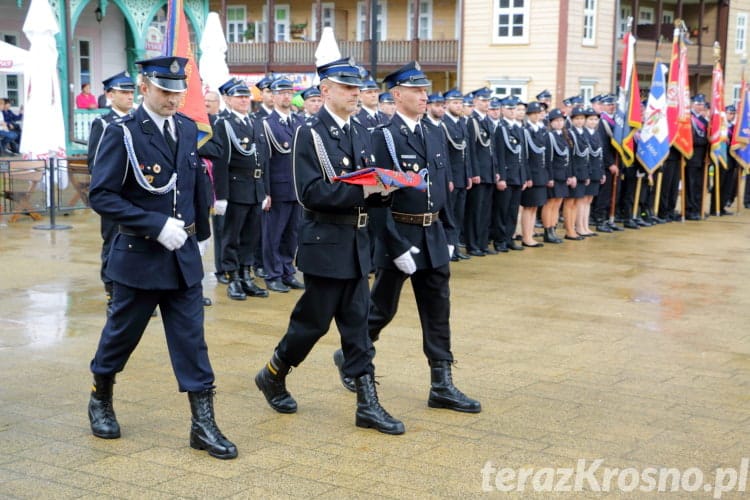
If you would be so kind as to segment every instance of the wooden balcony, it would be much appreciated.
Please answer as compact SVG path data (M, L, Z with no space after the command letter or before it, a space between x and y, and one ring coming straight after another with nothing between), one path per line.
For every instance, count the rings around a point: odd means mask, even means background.
M712 71L714 62L713 53L713 45L699 45L697 43L692 45L687 45L689 71L692 74L710 75ZM636 46L636 58L639 68L645 70L650 74L653 67L657 41L638 39ZM661 42L659 49L660 58L663 63L669 65L670 61L672 46L672 40Z
M227 62L232 72L313 72L315 61L315 52L319 42L295 42L257 43L228 43ZM457 71L458 53L458 40L387 40L378 42L378 68L384 70L397 68L409 61L415 59L420 63L425 71ZM342 55L353 57L358 63L367 66L370 61L370 41L344 41L337 41Z

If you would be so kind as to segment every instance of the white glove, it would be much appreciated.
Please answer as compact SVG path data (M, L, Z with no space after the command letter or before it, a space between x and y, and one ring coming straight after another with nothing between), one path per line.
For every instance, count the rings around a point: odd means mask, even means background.
M262 202L261 207L264 211L270 210L270 206L272 201L270 196L267 194Z
M449 257L452 257L454 253L455 247L454 245L448 244L448 247Z
M362 185L365 199L372 195L378 193L383 195L387 195L390 191L388 187L383 185L383 184L379 182L374 185Z
M394 259L394 263L399 270L408 275L413 274L416 270L416 264L412 256L420 253L420 250L416 247L412 246L408 251Z
M184 229L184 221L169 217L166 222L157 238L158 242L162 244L166 248L171 251L178 249L183 246L188 237L188 236Z
M218 216L222 216L225 215L228 202L227 200L216 200L214 203L214 214Z
M199 250L201 256L204 256L207 249L209 245L209 240L208 238L206 239L198 242L198 246Z

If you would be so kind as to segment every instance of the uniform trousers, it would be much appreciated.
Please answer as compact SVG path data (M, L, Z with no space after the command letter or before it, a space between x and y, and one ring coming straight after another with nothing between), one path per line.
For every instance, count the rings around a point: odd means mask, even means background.
M493 183L482 183L473 185L467 194L466 212L464 228L464 233L466 237L467 250L472 251L479 251L487 248L489 239L489 229L491 218L492 190L495 188Z
M242 267L254 265L254 256L253 251L260 234L260 204L244 204L234 203L230 201L226 210L222 240L223 249L222 258L222 266L224 271L229 272L237 271Z
M607 169L605 172L606 178L605 183L599 186L599 191L593 203L592 214L596 221L603 221L608 220L610 212L612 198L613 182L614 177ZM615 200L617 200L621 187L621 183L617 181Z
M659 209L659 217L664 218L675 212L679 191L679 186L681 174L680 157L674 158L670 156L663 164L660 170L662 173L662 179Z
M292 277L295 273L294 260L298 245L298 236L300 220L301 207L297 201L287 201L283 202L274 202L271 209L263 214L263 266L269 280Z
M625 167L622 171L622 187L619 206L620 212L623 219L633 219L633 207L636 202L635 197L637 182L637 173L638 167L634 165L630 167ZM641 188L643 190L643 184Z
M406 279L410 279L416 302L422 330L423 352L430 361L453 360L450 345L450 292L449 288L450 268L446 265L433 269L421 269L409 276L398 270L381 268L377 270L375 279L370 296L371 300L368 324L370 337L376 341L381 331L396 315L403 285Z
M320 338L329 330L331 321L335 320L341 339L341 344L345 359L342 370L347 377L357 378L365 374L374 375L374 367L372 363L372 345L367 329L367 322L369 303L369 288L367 276L350 279L340 279L316 276L305 272L304 277L305 290L292 311L287 331L277 346L275 351L281 360L292 366L298 366L306 357Z
M210 363L204 336L204 318L203 291L201 283L175 290L147 290L134 288L115 282L113 286L113 298L112 311L103 329L95 356L91 362L91 371L96 375L112 376L122 371L130 356L138 344L156 306L160 307L170 358L180 391L198 392L213 388L214 376Z
M715 173L718 169L719 175L719 189L720 193L719 206L720 210L725 210L725 205L733 199L732 192L737 179L737 172L734 165L730 163L730 166L726 169L722 167L715 167ZM714 186L711 191L711 199L709 211L710 213L714 213L716 209L716 195L717 191L714 183Z
M704 168L701 166L689 166L685 168L686 186L686 212L702 216L702 210L701 203L703 187L703 174Z
M457 225L458 242L451 242L456 244L466 242L464 231L464 224L466 209L467 190L464 188L456 188L450 193L449 200L449 205L452 211L454 223Z
M212 215L211 219L212 225L212 233L214 236L213 240L214 252L214 258L215 272L222 275L224 271L222 263L223 253L223 232L225 215Z

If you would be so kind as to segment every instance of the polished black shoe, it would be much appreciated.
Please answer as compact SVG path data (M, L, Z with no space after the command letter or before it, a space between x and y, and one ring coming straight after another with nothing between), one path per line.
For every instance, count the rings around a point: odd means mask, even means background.
M451 255L450 260L452 262L457 262L461 260L459 258L456 254L454 250L454 253Z
M269 277L268 273L262 267L254 268L254 272L255 276L261 279L265 279Z
M455 256L459 258L457 259L464 260L468 260L472 257L458 250L455 251Z
M497 255L498 253L498 251L491 247L489 247L482 250L486 255Z
M249 268L244 268L241 277L240 281L242 290L247 296L252 297L262 297L260 298L268 297L269 295L268 291L262 288L254 282L254 280L250 273Z
M486 255L483 251L479 250L469 250L469 252L468 252L470 256L481 257L482 257Z
M192 416L190 436L190 445L193 449L206 450L211 456L221 459L232 459L237 457L237 447L225 437L216 424L213 405L213 398L214 392L211 388L200 392L188 392Z
M503 242L504 243L495 244L494 246L494 250L499 253L508 253L509 249L507 243Z
M276 279L274 280L266 280L266 285L267 289L273 291L281 293L286 293L290 291L289 287L282 283L280 279Z
M239 300L243 301L246 300L247 296L243 289L242 283L239 274L236 270L230 273L230 282L227 288L227 294L230 299L235 300Z
M512 241L507 244L508 249L516 251L522 251L523 249L523 247L514 241Z
M599 232L608 233L613 233L614 231L611 227L606 224L603 223L596 226L596 230Z
M658 216L654 215L653 215L649 217L649 221L652 225L663 224L667 222L666 220Z
M536 242L533 244L528 244L524 242L522 242L522 246L527 247L534 248L538 247L542 247L545 245L542 243Z
M291 289L303 290L305 289L305 285L301 282L294 276L284 279L282 279L282 283Z
M544 228L544 236L543 240L545 243L558 244L563 243L563 240L556 235L556 231L554 227Z
M625 221L624 221L623 225L625 228L632 229L640 229L640 226L633 219L629 219Z
M255 382L258 389L262 391L269 405L278 412L283 413L295 413L297 410L297 403L287 390L285 384L285 379L291 368L285 363L274 353L274 354L267 364L259 371L255 378Z
M575 236L570 236L566 234L564 237L564 239L568 240L581 241L585 239L583 236L578 235L574 237Z
M209 297L205 297L205 295L202 300L205 307L212 306L212 301Z
M614 222L609 222L609 220L606 224L614 231L624 231L624 228L619 226Z
M461 412L472 413L477 413L481 412L481 406L480 402L468 397L455 387L452 380L451 362L445 361L430 361L431 377L431 387L428 400L428 406L432 408L443 408Z
M720 212L720 216L728 216L733 215L733 212L730 211L725 209L722 209Z
M642 227L651 227L653 224L647 221L640 217L638 217L634 219L635 223Z
M688 213L685 218L686 220L693 221L700 221L701 219L700 215L698 214L692 213Z
M345 360L342 349L337 349L333 355L333 360L338 370L341 382L346 389L352 392L356 392L356 386L353 378L346 376L343 370L343 365Z
M114 380L114 376L104 376L95 374L92 390L88 407L88 413L92 434L97 437L105 439L115 439L120 437L121 433L112 404L112 396Z
M599 234L591 232L593 233L579 233L579 235L585 237L583 238L595 237Z
M228 273L221 272L221 273L218 272L214 273L214 274L216 278L217 282L222 284L227 285L230 283L230 277Z
M405 430L404 424L390 415L380 404L372 375L366 374L355 379L355 383L357 395L357 407L355 419L356 427L373 428L383 433L395 435L403 434Z

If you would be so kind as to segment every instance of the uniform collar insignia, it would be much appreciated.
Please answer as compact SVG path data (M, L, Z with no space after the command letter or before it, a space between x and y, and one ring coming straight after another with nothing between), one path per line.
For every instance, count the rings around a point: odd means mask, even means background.
M339 135L339 131L338 127L334 126L331 126L330 128L330 132L333 137L338 137Z

